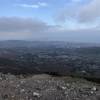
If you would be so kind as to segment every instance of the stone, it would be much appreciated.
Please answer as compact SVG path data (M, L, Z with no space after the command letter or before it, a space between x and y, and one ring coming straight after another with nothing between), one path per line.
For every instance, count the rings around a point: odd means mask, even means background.
M97 91L97 88L95 86L90 90L94 91Z
M21 89L20 91L21 93L26 91L24 90L26 89Z
M39 98L41 95L39 93L35 92L33 92L33 96Z

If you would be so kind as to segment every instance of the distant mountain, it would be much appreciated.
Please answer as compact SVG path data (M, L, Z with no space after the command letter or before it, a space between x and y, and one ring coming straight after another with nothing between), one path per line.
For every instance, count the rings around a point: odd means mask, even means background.
M100 48L100 44L98 44L92 43L94 44L90 43L75 43L60 41L31 41L17 40L8 40L6 41L0 41L0 48L5 48L20 47L46 47L50 46L48 47L52 46L50 47L64 48L74 48L89 47L98 47L99 46Z

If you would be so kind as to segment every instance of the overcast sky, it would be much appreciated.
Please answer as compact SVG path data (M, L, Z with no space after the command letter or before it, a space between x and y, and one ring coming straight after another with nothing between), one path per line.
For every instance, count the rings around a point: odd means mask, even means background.
M31 40L46 40L62 41L89 42L96 42L100 43L100 0L0 0L0 40L20 39Z

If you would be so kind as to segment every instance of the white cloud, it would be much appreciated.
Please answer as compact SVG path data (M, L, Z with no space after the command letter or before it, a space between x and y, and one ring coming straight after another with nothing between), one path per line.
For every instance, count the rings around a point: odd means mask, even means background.
M17 6L28 8L39 8L39 5L35 5L23 4L18 4Z
M96 22L100 17L100 0L91 0L91 1L84 4L79 4L73 3L72 5L64 7L65 8L60 11L59 12L57 16L58 21L66 22L66 20L75 20L79 22L80 23L81 23ZM75 2L76 1L81 1L79 0L71 0Z
M37 8L35 9L42 7L47 7L49 5L47 3L43 2L39 2L36 4L18 4L14 5L17 6L27 8Z
M38 5L43 7L47 7L49 5L45 2L38 2Z
M98 20L96 19L100 17L100 0L92 0L90 3L82 7L79 12L79 16L78 17L80 22L88 22Z
M81 0L72 0L72 2L81 2Z

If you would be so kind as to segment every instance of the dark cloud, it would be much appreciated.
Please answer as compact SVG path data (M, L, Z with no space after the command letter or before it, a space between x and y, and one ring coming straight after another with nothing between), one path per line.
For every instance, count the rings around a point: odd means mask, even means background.
M47 31L50 27L50 26L40 20L28 18L24 18L12 17L1 17L0 20L0 32L27 32L38 33L42 31L42 32Z
M1 17L0 20L0 39L27 39L31 38L32 40L32 38L36 39L40 39L41 36L43 38L44 37L49 33L58 31L60 28L60 26L54 25L49 25L46 23L38 19L27 18L15 17Z

